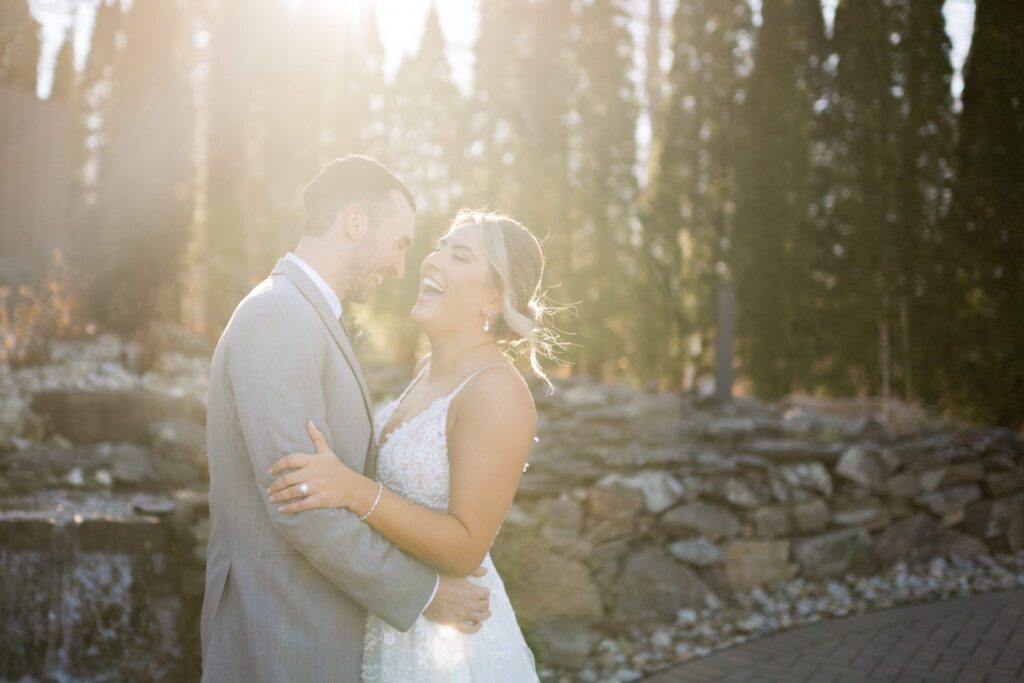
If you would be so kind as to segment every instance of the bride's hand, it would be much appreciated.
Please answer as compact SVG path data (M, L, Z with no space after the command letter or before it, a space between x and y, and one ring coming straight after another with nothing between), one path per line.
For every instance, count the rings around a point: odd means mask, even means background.
M274 480L268 490L270 502L285 503L277 508L284 513L294 513L317 508L352 508L356 484L355 478L361 476L345 465L328 446L322 433L309 420L307 430L316 450L315 454L291 453L274 462L269 471L271 475L287 472ZM301 485L307 487L304 494Z

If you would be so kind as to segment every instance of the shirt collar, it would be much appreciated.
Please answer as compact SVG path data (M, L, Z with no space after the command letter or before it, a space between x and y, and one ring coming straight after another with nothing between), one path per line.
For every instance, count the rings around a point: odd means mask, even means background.
M310 278L324 297L329 307L336 318L340 319L342 312L342 304L339 297L331 286L307 263L303 259L290 252L286 254L285 259L290 260L302 269Z

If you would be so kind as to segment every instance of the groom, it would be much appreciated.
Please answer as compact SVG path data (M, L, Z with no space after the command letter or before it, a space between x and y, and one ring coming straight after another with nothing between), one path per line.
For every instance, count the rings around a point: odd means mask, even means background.
M371 476L376 470L369 394L351 343L340 321L342 300L364 302L387 277L402 278L406 251L412 240L415 204L407 187L383 166L368 157L350 156L329 163L302 193L307 216L305 233L294 252L279 260L270 277L255 287L237 307L217 346L211 365L207 424L212 528L207 555L206 588L201 624L204 683L359 681L366 609L400 630L408 630L420 615L473 633L488 613L488 592L465 579L445 576L395 547L346 510L322 509L284 516L268 501L269 465L285 454L310 449L305 423L311 419L346 465Z

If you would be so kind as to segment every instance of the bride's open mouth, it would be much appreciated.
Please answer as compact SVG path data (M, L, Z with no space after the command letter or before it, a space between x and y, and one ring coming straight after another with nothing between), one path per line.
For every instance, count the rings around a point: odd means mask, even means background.
M444 290L438 282L428 276L424 276L421 280L419 298L441 298L444 294Z

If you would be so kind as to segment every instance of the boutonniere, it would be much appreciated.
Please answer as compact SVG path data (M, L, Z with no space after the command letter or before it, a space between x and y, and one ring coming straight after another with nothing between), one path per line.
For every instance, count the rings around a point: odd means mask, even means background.
M344 322L345 327L349 336L350 342L355 351L359 351L365 344L371 333L367 331L360 326L356 317L347 314L343 314Z

